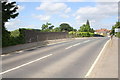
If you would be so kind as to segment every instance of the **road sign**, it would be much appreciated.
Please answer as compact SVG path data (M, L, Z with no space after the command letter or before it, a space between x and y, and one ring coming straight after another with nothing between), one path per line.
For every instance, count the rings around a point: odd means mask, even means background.
M120 32L120 28L115 28L115 32Z

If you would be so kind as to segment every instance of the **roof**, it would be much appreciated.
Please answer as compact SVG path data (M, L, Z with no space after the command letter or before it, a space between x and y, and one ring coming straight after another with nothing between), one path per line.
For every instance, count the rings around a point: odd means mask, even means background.
M97 29L99 30L95 30L95 32L110 32L112 30L104 29Z

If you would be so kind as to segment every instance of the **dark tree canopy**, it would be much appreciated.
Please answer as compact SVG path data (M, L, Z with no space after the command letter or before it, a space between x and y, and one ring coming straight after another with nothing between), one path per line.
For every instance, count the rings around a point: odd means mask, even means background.
M89 19L88 21L87 19L86 25L88 25L90 27Z
M13 18L13 19L17 17L19 14L20 13L16 13L18 8L16 4L16 2L12 2L10 3L6 2L2 2L2 17L3 27L6 21L7 23L9 19Z
M53 24L47 22L47 23L42 25L42 31L45 32L51 32L53 30L54 26L55 25L51 25Z
M10 32L6 30L8 29L5 28L5 22L8 22L12 17L14 19L15 18L20 14L18 13L17 12L18 6L17 8L16 2L9 2L11 3L5 2L1 2L2 4L2 46L6 46L10 44L11 44L10 41L11 40L10 36Z
M69 31L67 32L72 31L73 31L73 27L72 27L68 24L67 23L64 23L60 24L60 27L61 31Z

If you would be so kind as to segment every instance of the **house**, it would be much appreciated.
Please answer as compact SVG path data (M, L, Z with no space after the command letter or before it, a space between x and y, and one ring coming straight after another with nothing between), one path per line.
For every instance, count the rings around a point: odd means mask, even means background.
M104 29L97 29L99 30L95 30L95 34L98 34L104 36L109 36L111 31L112 30Z

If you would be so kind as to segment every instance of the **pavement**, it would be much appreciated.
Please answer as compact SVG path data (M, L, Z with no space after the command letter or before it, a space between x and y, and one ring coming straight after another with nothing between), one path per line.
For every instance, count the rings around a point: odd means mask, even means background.
M4 78L85 78L86 75L94 62L106 43L106 42L110 39L106 37L102 37L100 38L92 38L76 39L65 42L54 44L49 45L44 47L39 47L32 49L21 51L14 54L3 56L2 57L2 71L0 74Z
M88 77L89 78L118 78L118 38L116 38L114 37L113 39L109 41L109 42L106 46L102 54L94 68Z

